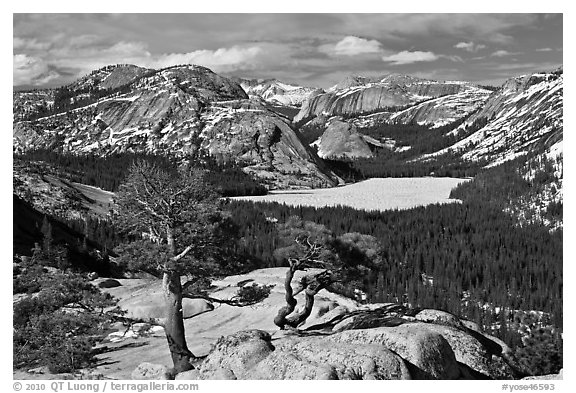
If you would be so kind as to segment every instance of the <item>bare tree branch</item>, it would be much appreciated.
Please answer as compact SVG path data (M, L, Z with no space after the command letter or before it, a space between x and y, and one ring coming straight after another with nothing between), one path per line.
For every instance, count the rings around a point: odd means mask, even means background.
M187 255L193 248L194 247L193 245L189 245L179 254L173 257L172 260L175 262L177 262Z

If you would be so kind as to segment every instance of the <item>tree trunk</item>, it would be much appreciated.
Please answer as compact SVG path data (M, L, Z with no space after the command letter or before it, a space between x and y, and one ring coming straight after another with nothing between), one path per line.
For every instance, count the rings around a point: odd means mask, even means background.
M194 356L187 347L185 336L185 330L183 321L181 276L177 270L171 270L167 269L163 275L162 287L166 306L166 310L165 333L173 362L175 372L178 373L189 370L193 368L190 361ZM169 225L167 228L167 239L170 252L173 257L175 254L175 248L172 229Z
M286 317L293 312L297 304L297 300L293 297L293 290L291 286L291 282L297 267L296 263L291 263L290 267L287 271L284 284L285 288L285 298L287 305L283 307L279 310L277 315L274 319L274 323L283 330L287 322Z
M194 355L188 350L185 337L182 308L182 293L180 279L180 275L175 272L165 272L163 276L163 281L162 285L166 307L166 311L165 332L175 371L178 373L192 369L190 361Z
M296 328L301 324L305 322L306 320L311 314L313 308L315 295L317 294L318 290L312 290L306 287L305 294L305 304L302 310L286 320L286 323L290 326Z
M321 290L325 288L332 280L331 274L328 270L313 276L306 276L305 281L306 285L305 290L305 304L303 309L291 316L285 319L285 324L295 328L304 323L311 314L313 308L315 295Z

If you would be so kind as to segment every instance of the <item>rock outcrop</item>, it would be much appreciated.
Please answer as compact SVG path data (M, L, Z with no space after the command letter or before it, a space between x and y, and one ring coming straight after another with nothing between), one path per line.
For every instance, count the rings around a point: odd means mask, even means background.
M186 330L191 339L189 346L196 355L203 355L196 342L202 337L210 338L212 344L203 346L207 352L206 358L196 366L196 370L176 378L209 379L491 379L509 379L515 376L514 364L509 365L511 358L505 355L507 348L498 340L471 329L472 324L444 311L428 309L410 313L404 306L381 304L362 305L353 300L321 290L309 320L296 331L277 331L272 321L279 307L283 305L283 268L258 270L246 275L229 277L213 285L222 289L213 293L214 297L231 298L239 285L247 280L262 285L273 285L270 296L250 310L223 305L187 321ZM122 297L121 291L126 289L110 288L109 293ZM299 274L293 282L299 283ZM296 298L302 302L302 293ZM123 288L130 285L123 282Z
M368 158L373 156L372 152L368 144L365 140L363 135L359 133L354 125L334 118L328 125L326 129L322 135L313 145L317 147L317 153L319 157L326 159L345 159Z
M252 307L233 307L226 304L216 305L212 311L206 312L184 321L190 350L198 357L194 370L177 375L177 379L507 379L517 376L509 349L500 340L483 334L474 324L440 310L408 310L404 306L391 304L361 304L352 299L323 290L318 293L310 318L297 331L289 330L279 331L272 321L278 310L285 304L283 285L285 268L260 269L244 275L232 276L212 283L216 289L210 296L227 300L234 296L239 287L247 282L272 286L270 296ZM129 377L123 370L133 371L144 360L157 364L171 364L165 338L156 331L152 336L131 338L135 345L102 355L108 361L119 365L99 366L96 371L115 378L125 379ZM160 280L120 279L122 286L103 290L119 299L123 305L136 294L143 299L160 287ZM298 284L304 272L298 272L293 282L299 307L303 304L304 294L298 291ZM118 338L125 328L113 337Z
M198 378L203 379L316 379L324 380L337 379L411 379L409 370L402 358L393 352L382 347L352 343L327 343L323 337L294 337L288 336L274 341L268 333L258 330L252 330L237 333L219 340L211 353L198 370Z
M350 330L329 334L315 335L313 331L307 331L304 336L292 331L274 339L268 332L260 330L242 331L220 339L192 377L196 379L492 379L510 379L515 373L505 361L494 355L477 340L465 331L446 326L429 323L416 322L406 319L402 325Z
M225 162L234 160L244 167L244 171L253 175L268 184L271 189L275 186L281 188L304 187L323 187L337 184L334 177L320 170L316 164L314 155L309 148L305 147L287 122L283 119L269 112L257 109L247 110L237 110L231 109L223 114L219 113L211 119L201 134L203 140L201 148L217 159Z

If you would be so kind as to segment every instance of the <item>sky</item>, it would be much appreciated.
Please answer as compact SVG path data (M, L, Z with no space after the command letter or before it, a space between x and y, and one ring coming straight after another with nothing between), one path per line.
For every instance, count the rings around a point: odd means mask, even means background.
M330 14L86 14L32 14L14 13L13 18L13 86L54 87L68 83L105 65L127 63L152 68L189 63L203 65L222 75L252 78L276 78L284 82L328 88L349 75L377 76L393 73L399 73L440 80L464 80L484 84L500 85L508 77L557 68L563 61L563 14L414 14L352 14L348 13Z

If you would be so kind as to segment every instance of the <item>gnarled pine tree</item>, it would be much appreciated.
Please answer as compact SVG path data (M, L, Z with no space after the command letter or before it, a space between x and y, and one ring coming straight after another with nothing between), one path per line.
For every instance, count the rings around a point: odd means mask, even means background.
M218 254L222 251L221 239L226 237L224 231L226 220L219 197L209 186L205 178L206 172L192 168L183 168L170 172L142 160L133 164L126 179L117 192L116 202L118 209L115 215L116 222L125 232L131 240L120 247L120 255L119 262L127 265L130 269L146 271L162 278L162 286L166 305L165 332L174 366L174 371L178 373L193 368L190 362L194 357L186 343L182 309L183 292L180 278L185 274L199 279L212 276L219 270Z
M275 250L274 254L277 259L287 261L289 265L284 281L286 306L282 307L274 319L274 323L281 329L289 328L296 328L305 322L310 315L314 304L314 298L321 289L334 289L337 284L345 281L347 287L358 287L363 275L367 273L369 268L380 262L380 247L376 239L372 236L356 233L346 233L336 238L325 226L308 221L303 221L297 217L290 217L285 224L280 224L278 228L280 247ZM311 268L316 268L322 270L303 276L300 281L298 290L294 291L292 284L296 271L305 271ZM295 297L302 290L305 295L305 303L303 308L296 310L297 301Z

